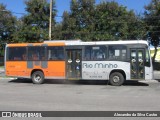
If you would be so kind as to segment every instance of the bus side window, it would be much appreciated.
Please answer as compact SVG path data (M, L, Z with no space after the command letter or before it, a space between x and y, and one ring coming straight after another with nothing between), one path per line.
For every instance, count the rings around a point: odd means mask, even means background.
M16 61L21 60L21 58L19 57L14 57L15 62Z
M28 60L33 61L41 60L39 61L44 60L45 60L45 47L37 46L29 46L28 49L28 56L29 56Z
M106 53L107 49L106 46L87 46L85 49L85 54L84 59L87 60L105 60L106 59L106 55L107 51Z
M32 60L39 60L39 58L37 54L38 53L34 53L33 55L32 53Z
M90 48L88 46L85 50L85 57L84 55L85 60L90 60L91 52Z
M24 53L22 56L22 60L27 60L27 55Z
M109 59L114 59L115 58L114 53L112 50L109 50Z
M48 46L47 52L48 60L64 60L64 49L65 48L61 47L50 46L49 48Z
M126 46L122 45L110 45L109 48L109 59L112 60L125 60L127 55L127 51Z
M19 61L23 60L23 54L27 53L26 52L26 47L8 47L7 52L7 60L10 61Z

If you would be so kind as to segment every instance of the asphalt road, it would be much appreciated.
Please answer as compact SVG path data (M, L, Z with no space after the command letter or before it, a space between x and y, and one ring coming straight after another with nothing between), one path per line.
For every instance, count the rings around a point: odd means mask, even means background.
M11 80L6 78L0 80L0 94L1 98L0 103L0 111L5 110L14 110L19 111L23 110L23 111L27 110L40 111L40 110L45 111L49 110L50 111L115 111L119 110L128 111L133 111L154 110L152 111L160 110L160 106L159 102L160 98L160 83L154 80L149 82L141 81L143 82L130 82L122 86L118 87L107 85L106 81L93 81L73 82L65 83L62 81L55 80L51 82L52 81L48 81L44 84L40 85L31 84L33 83L29 80L22 79L16 80Z
M45 84L39 85L32 84L31 80L24 79L20 79L0 78L0 111L160 111L160 89L159 74L156 74L157 80L146 81L136 82L127 82L125 85L117 87L108 85L106 81L87 81L77 82L75 81L64 83L64 81L53 80L51 81L47 80ZM1 72L1 77L3 74Z

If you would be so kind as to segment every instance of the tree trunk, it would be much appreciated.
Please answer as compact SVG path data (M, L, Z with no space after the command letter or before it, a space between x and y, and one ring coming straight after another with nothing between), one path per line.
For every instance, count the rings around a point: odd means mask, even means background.
M157 46L154 46L155 49L153 59L152 57L153 64L155 61L155 60L157 53L158 49L157 51Z

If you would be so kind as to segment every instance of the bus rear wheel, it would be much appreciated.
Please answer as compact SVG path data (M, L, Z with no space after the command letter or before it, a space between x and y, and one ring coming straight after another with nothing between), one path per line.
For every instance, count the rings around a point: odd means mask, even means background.
M109 80L110 84L114 86L120 86L124 83L125 79L124 81L124 77L121 73L117 72L115 72L111 74Z
M32 74L31 79L32 77L32 82L35 84L40 84L44 83L44 76L43 72L39 71L36 71Z

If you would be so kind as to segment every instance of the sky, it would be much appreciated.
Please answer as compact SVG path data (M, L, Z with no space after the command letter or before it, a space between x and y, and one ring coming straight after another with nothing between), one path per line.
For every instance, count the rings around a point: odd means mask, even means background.
M10 10L13 14L19 18L25 14L22 13L26 13L25 8L25 6L24 1L26 0L0 0L0 3L4 3L2 4L6 5L7 10ZM144 6L149 4L151 0L113 0L119 3L121 5L126 6L128 10L134 10L136 14L143 13L144 11ZM69 11L70 7L70 1L72 0L55 0L56 2L56 6L57 12L58 10L57 16L62 16L64 10L65 11ZM56 21L58 22L62 20L61 19L60 17L56 17ZM96 3L98 3L102 1L106 1L104 0L96 0ZM51 0L47 0L49 1Z

